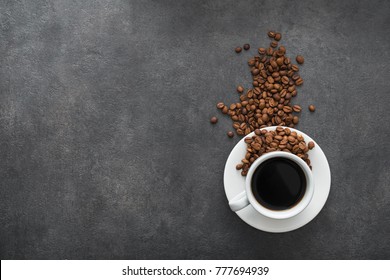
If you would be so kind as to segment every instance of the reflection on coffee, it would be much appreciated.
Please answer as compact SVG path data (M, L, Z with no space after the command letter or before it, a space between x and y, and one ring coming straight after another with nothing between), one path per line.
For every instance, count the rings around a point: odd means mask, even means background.
M285 158L273 158L268 160L267 160L257 167L253 175L251 182L251 187L253 195L260 204L265 207L272 210L285 210L293 207L301 200L305 193L306 189L306 177L301 167L295 162Z

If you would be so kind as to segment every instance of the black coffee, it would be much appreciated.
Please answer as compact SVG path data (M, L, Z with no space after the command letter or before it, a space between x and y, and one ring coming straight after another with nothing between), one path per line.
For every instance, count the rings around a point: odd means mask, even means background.
M258 166L253 175L251 183L252 192L259 203L265 207L274 210L283 210L288 209L296 205L302 198L306 190L306 177L301 167L295 162L285 158L274 158L267 160Z

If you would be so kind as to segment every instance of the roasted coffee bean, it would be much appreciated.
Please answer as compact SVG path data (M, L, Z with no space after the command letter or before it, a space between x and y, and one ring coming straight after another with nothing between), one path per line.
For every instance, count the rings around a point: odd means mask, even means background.
M296 65L294 63L291 67L291 70L295 71L293 72L298 72L299 71L299 67Z
M314 147L314 143L310 144L307 146L302 135L290 131L290 129L278 126L275 130L271 131L261 130L255 130L254 136L245 138L245 142L247 146L245 157L236 167L238 171L239 170L248 171L252 163L263 154L274 151L283 151L287 152L292 153L303 159L308 165L311 169L309 157L307 153L310 147ZM247 176L244 172L243 176ZM290 136L286 136L287 133Z
M314 105L309 105L309 110L312 112L314 112L316 109Z
M274 38L276 34L274 31L270 31L269 30L268 35L270 38Z
M266 51L266 53L268 56L272 56L274 51L273 50L270 46Z
M228 114L234 123L233 126L238 135L245 135L262 128L273 125L277 126L280 125L293 127L299 122L299 118L295 114L301 112L301 107L297 105L291 105L290 103L293 97L297 96L297 86L303 84L303 79L296 73L300 70L297 65L293 64L290 58L286 56L286 48L278 43L281 38L281 34L271 31L269 33L271 39L270 47L257 49L259 53L247 61L252 75L252 89L245 90L241 85L236 88L239 94L239 102L233 103L227 106L223 102L217 103L217 108L221 110L223 114ZM290 148L289 143L280 144L281 140L274 139L278 145L272 144L272 146L262 147L262 152L269 151L273 149L279 149L279 145L282 145L281 149L291 150L293 146L299 145L300 140L296 140ZM286 131L281 131L279 136L284 136L288 135ZM246 50L250 48L249 44L245 44L242 49ZM305 151L300 151L303 156ZM242 47L236 47L241 51Z
M256 68L252 70L252 75L254 76L258 75L260 71L258 71L260 70Z
M212 124L216 124L218 122L218 118L214 116L212 117L211 117L210 121Z
M266 49L264 48L258 48L258 53L262 55L264 55L266 53Z
M248 44L244 44L243 47L244 50L249 50L250 49L250 45Z
M308 143L308 147L310 150L314 148L315 146L314 142L312 141L311 141Z
M304 57L300 55L299 54L296 58L297 63L299 64L303 64L304 62Z
M303 80L304 79L300 78L296 80L295 83L297 86L298 86L303 84Z
M284 46L280 46L278 49L279 53L282 54L281 56L285 54L286 52L286 48ZM288 62L289 63L284 63L287 65L290 63Z
M224 106L222 110L222 113L227 114L228 112L228 107L226 106Z
M301 77L297 74L294 74L291 78L295 81L299 79Z
M287 85L289 82L289 78L287 76L283 76L282 79L282 83Z
M236 53L240 53L242 50L242 48L240 47L236 47L235 50Z
M232 131L228 131L227 134L228 137L230 138L234 137L234 133Z
M276 41L272 41L270 44L270 45L272 48L276 48L278 46L278 42Z
M284 58L283 57L279 57L276 61L276 62L278 66L282 66L284 63ZM280 74L277 72L276 72L276 73Z
M301 112L301 107L298 105L294 105L293 107L293 111L296 112Z

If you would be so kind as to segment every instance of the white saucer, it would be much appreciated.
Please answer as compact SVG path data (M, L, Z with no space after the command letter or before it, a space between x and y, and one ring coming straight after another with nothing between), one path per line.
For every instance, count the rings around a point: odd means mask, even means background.
M313 197L309 205L298 215L291 218L279 220L266 217L259 213L250 205L241 210L236 213L243 221L255 228L264 231L278 233L291 231L300 228L314 219L324 206L329 194L331 182L330 168L326 157L322 150L314 140L304 133L291 127L291 131L295 131L303 136L306 142L313 141L316 147L308 152L311 163L315 186ZM225 165L224 178L224 185L226 196L230 200L245 189L245 177L241 175L241 172L236 170L235 166L244 158L246 151L246 144L243 137L236 145L231 152ZM277 128L276 127L266 127L267 130L274 130ZM253 132L245 137L254 136Z

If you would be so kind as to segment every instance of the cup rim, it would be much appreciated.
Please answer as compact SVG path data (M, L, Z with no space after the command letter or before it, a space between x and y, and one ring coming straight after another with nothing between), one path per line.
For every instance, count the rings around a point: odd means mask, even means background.
M314 182L312 172L307 164L300 158L294 154L282 151L274 151L265 154L261 156L253 162L251 166L248 171L246 179L246 191L248 199L250 203L258 212L267 217L274 219L287 219L297 215L303 211L309 204L313 196L314 192ZM252 177L255 171L260 164L267 160L276 157L281 157L289 159L293 161L299 165L302 169L305 175L306 179L306 191L304 195L301 199L299 203L291 208L284 210L272 210L265 207L258 202L255 198L252 192L251 187L251 183Z

